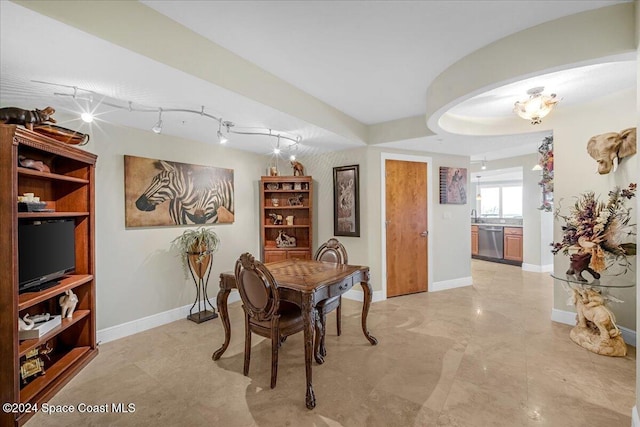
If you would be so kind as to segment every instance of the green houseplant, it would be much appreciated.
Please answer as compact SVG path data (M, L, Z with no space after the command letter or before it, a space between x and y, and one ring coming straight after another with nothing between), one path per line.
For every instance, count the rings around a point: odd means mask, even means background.
M188 277L188 269L189 263L197 277L202 278L211 260L211 255L219 249L220 242L219 238L212 228L203 226L196 229L187 229L179 236L172 240L171 245L172 250L177 251L181 258L184 274Z

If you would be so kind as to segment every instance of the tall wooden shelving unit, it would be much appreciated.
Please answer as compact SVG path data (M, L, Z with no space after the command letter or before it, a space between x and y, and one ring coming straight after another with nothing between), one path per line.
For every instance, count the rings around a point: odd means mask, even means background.
M311 176L263 176L260 183L261 205L260 215L261 223L261 236L262 258L264 263L296 258L301 259L311 259L313 227L312 209L313 205L313 182ZM281 230L287 234L296 238L296 247L280 248L276 246L276 239ZM281 215L284 224L274 225L269 214ZM302 195L302 205L289 205L289 199ZM294 216L293 225L287 225L285 220L287 216ZM277 200L277 207L273 202Z
M24 403L23 407L47 401L98 353L96 341L94 231L94 183L96 155L16 126L0 125L0 229L3 241L0 247L0 346L0 402L5 403ZM18 293L18 225L20 221L51 220L72 218L75 222L75 273L63 277L59 284L38 292ZM79 299L72 318L64 319L61 324L38 339L19 340L17 319L28 313L32 315L45 312L60 315L58 299L67 289L72 289ZM53 350L48 356L50 360L42 358L45 364L45 374L32 378L25 385L21 379L20 368L27 353L48 342ZM17 196L28 192L34 193L55 212L17 212ZM8 413L3 410L0 414L0 426L5 427L24 424L34 412ZM50 168L50 173L19 167L18 155L42 161Z

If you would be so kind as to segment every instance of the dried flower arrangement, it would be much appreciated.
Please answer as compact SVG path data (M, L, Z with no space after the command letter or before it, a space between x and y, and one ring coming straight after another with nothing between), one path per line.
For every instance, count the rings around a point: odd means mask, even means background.
M636 224L629 224L631 208L625 207L625 202L635 197L637 185L632 183L625 189L616 188L608 193L609 198L606 203L600 201L595 196L594 192L587 192L580 195L568 215L561 215L559 206L554 216L565 221L565 225L562 226L563 238L561 242L552 243L552 251L554 255L561 251L564 255L569 255L569 250L575 250L579 253L588 253L592 256L589 266L598 273L616 264L624 268L625 273L630 265L628 257L636 255L636 244L634 243L636 232Z

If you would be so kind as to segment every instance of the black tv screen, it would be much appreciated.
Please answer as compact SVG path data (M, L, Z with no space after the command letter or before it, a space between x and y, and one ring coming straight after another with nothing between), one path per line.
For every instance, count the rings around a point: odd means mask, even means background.
M75 222L72 218L63 220L23 221L19 223L18 234L19 292L33 291L43 289L68 272L75 270Z

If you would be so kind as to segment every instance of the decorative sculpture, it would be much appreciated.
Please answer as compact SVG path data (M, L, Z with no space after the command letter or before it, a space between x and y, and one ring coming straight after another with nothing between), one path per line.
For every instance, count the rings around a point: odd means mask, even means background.
M585 271L589 272L595 280L600 278L600 274L589 267L591 259L591 253L575 253L570 256L570 266L566 273L567 275L571 275L575 277L579 281L587 282L587 280L582 276L582 272Z
M625 356L627 352L626 345L616 324L614 314L604 305L605 299L599 291L591 289L577 289L573 288L573 301L575 305L577 313L577 325L572 330L570 334L571 339L579 345L595 353L610 356Z
M71 290L67 290L64 295L59 298L59 303L62 309L61 314L62 318L71 318L78 302L77 296Z
M637 132L637 128L628 128L619 133L613 132L605 133L600 135L594 136L588 141L587 148L588 154L598 162L597 172L600 174L608 174L612 168L614 173L617 169L619 160L635 154L637 150L636 144Z
M277 238L276 239L276 245L278 248L289 247L295 247L296 245L296 237L287 235L284 231L280 230Z
M290 226L294 225L294 216L292 215L286 217L286 221L287 225L291 225Z
M19 331L26 330L30 330L34 328L35 323L33 320L29 318L29 314L28 313L22 318L18 317L18 329Z
M25 156L19 155L18 160L20 166L31 169L37 170L41 172L50 172L50 168L45 164L42 161L38 161L31 159L26 158Z
M4 108L0 108L0 123L22 125L26 127L27 129L32 130L34 125L41 124L45 122L49 122L56 123L56 120L51 116L55 113L55 109L51 107L47 107L42 110L37 109L35 110L26 110L15 107L6 107Z
M291 161L291 165L293 169L293 175L296 176L304 176L304 167L300 162L293 160L295 161Z
M288 201L289 205L292 206L302 206L303 204L303 194L297 194L294 196L289 198Z
M282 225L283 223L283 219L282 215L277 214L273 213L271 213L267 215L271 218L273 226L274 225Z

